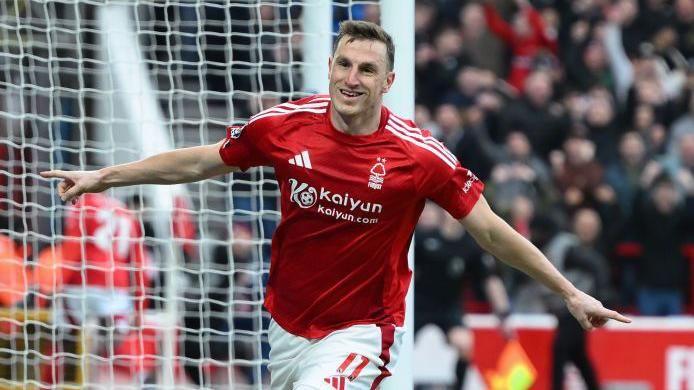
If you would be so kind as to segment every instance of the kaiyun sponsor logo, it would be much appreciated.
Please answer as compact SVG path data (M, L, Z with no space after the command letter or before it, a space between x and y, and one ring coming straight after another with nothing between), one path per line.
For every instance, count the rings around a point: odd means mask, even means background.
M306 210L321 202L316 210L320 213L337 219L363 223L375 223L379 220L376 218L365 218L356 216L351 212L362 212L374 214L380 214L384 208L380 203L365 202L352 196L348 193L336 193L323 187L318 190L314 187L306 183L301 182L291 177L289 181L291 187L290 200ZM330 206L338 206L343 207L347 210L340 210L336 207Z

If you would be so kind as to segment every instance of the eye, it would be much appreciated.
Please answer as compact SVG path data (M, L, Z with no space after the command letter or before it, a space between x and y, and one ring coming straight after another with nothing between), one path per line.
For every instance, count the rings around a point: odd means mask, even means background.
M365 74L372 75L376 73L376 69L374 67L370 66L365 66L361 68L361 72Z

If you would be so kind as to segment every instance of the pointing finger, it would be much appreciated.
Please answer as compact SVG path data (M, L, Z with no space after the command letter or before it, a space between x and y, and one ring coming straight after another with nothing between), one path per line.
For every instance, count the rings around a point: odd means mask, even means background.
M59 170L52 170L50 171L46 171L40 172L40 175L45 178L61 178L65 179L68 178L68 172L63 171Z
M633 321L632 320L615 311L607 309L603 309L603 312L600 313L601 316L616 320L617 321L625 323L630 323Z

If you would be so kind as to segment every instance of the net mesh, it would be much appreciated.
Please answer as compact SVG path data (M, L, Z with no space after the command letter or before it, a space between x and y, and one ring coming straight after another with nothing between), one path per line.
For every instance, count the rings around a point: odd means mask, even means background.
M262 309L263 287L268 274L270 240L279 220L278 187L271 168L261 168L191 184L175 194L169 226L158 230L163 215L154 191L147 187L106 191L108 196L120 200L132 211L138 235L130 231L125 251L143 250L145 260L114 265L118 240L124 233L111 214L100 222L109 244L103 246L111 262L95 263L89 257L89 243L98 239L86 227L89 209L81 210L82 237L78 237L79 263L65 261L65 243L71 242L66 220L75 206L63 204L57 196L54 183L39 178L38 172L51 169L86 170L145 157L148 144L159 141L147 132L153 124L164 130L169 149L213 143L223 138L226 125L245 121L253 114L278 103L306 95L302 90L302 44L301 18L307 5L300 1L247 2L197 1L0 1L0 306L0 387L77 388L118 384L140 387L232 385L233 389L257 388L267 383L267 313ZM127 64L147 76L144 84L135 94L130 84L142 82L117 76L112 69L128 57L110 51L109 40L115 39L103 25L111 16L109 6L126 10L138 56L135 64ZM378 21L378 2L333 1L334 21L350 18ZM130 283L124 290L107 283L93 283L89 275L95 269L112 278L119 266L127 273ZM133 117L124 101L147 102L158 115ZM134 308L137 297L144 297L140 312Z

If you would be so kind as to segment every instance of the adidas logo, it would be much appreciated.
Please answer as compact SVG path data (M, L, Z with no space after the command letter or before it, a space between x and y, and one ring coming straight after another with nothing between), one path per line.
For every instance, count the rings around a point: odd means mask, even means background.
M309 151L305 150L301 152L302 153L296 155L292 158L288 160L290 164L295 165L300 167L304 167L308 169L312 169L312 167L308 152Z

